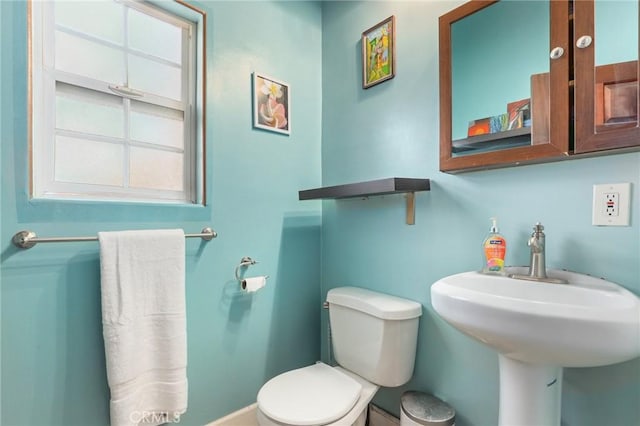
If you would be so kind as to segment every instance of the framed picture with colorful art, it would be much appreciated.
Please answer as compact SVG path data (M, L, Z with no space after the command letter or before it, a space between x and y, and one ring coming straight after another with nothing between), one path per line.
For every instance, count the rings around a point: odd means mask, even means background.
M372 86L395 77L395 15L388 18L368 29L362 33L362 53L363 75L363 88L366 89Z
M288 83L272 78L257 72L253 72L253 127L284 134L290 135L291 127L291 116L290 87Z

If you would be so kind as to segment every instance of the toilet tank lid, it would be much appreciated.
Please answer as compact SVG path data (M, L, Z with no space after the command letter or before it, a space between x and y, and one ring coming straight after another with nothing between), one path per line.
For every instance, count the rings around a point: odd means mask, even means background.
M360 311L382 319L391 320L402 320L416 318L422 315L422 305L418 302L357 287L340 287L329 290L327 294L327 302Z

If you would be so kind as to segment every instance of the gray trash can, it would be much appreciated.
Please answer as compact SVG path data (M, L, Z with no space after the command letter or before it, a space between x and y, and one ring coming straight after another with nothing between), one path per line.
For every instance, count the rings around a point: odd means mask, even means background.
M445 402L434 396L422 392L414 391L406 391L401 398L401 415L400 426L455 426L455 410Z

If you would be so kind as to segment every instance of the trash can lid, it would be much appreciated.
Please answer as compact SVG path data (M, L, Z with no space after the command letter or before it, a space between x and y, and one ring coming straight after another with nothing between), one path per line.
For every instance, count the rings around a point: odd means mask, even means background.
M406 391L401 398L401 408L406 415L412 420L422 425L435 426L450 426L454 424L455 418L455 410L450 406L435 396L416 391Z

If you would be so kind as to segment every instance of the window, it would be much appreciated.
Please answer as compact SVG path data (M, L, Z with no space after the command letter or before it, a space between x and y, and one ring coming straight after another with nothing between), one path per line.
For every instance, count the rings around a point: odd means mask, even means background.
M121 200L182 203L204 203L204 169L204 101L204 14L180 2L161 2L162 8L147 2L127 0L101 0L88 2L56 1L31 1L31 118L32 194L35 198Z

